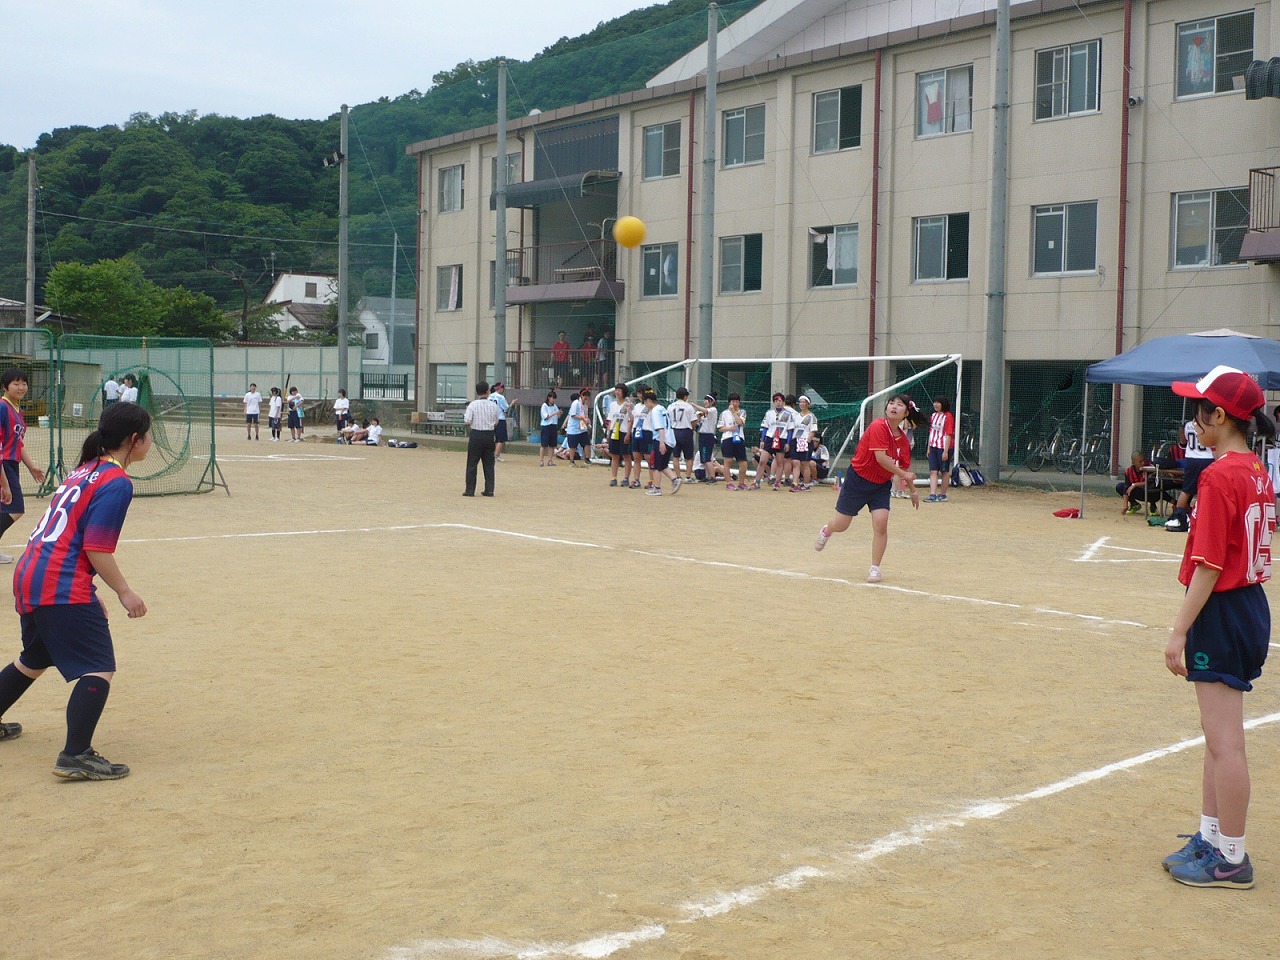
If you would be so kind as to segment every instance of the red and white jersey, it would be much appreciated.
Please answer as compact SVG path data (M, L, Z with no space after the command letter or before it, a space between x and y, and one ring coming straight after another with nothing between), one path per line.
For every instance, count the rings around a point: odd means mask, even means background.
M19 407L11 402L7 397L0 397L0 460L18 461L22 459L24 440L26 429L25 419Z
M851 468L860 476L873 483L885 483L892 479L893 474L883 468L875 457L876 451L885 451L903 470L909 470L911 462L911 443L904 431L894 431L885 418L879 418L867 427L859 441L851 462Z
M1214 587L1215 593L1269 581L1271 573L1271 543L1276 524L1275 494L1267 472L1260 460L1253 453L1225 453L1199 475L1197 496L1191 514L1190 529L1178 578L1184 586L1189 585L1196 566L1200 563L1222 571Z
M930 418L930 427L928 435L928 446L932 448L944 448L944 438L954 438L955 428L955 422L954 415L949 412L933 412Z

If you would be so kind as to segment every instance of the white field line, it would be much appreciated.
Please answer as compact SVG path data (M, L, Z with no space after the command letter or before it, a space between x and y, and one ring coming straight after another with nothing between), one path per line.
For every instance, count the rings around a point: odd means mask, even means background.
M1181 561L1182 553L1127 547L1116 546L1109 543L1110 537L1103 537L1086 547L1082 554L1073 561L1081 563L1144 563L1155 562L1164 563ZM1104 549L1124 553L1138 554L1143 556L1131 558L1111 558L1098 556Z
M282 454L263 454L259 455L237 454L223 454L218 456L218 460L230 462L270 461L279 462L324 461L361 461L367 459L363 457L330 455L320 454Z
M860 867L909 847L919 846L948 831L960 829L974 822L995 819L1020 806L1071 790L1202 745L1205 738L1195 737L1083 772L1020 794L974 803L950 815L918 822L905 829L886 834L849 852L826 855L832 865L826 868L804 865L774 878L734 890L717 892L700 901L687 902L680 907L683 916L672 923L689 924L731 912L759 901L776 892L799 889L814 880L827 879L837 882L848 879L848 867ZM599 935L583 941L517 944L492 938L424 940L385 950L384 960L452 960L469 957L478 960L541 960L545 958L604 958L640 943L665 937L667 930L663 925L649 924L634 929ZM1246 730L1280 722L1280 712L1245 721Z

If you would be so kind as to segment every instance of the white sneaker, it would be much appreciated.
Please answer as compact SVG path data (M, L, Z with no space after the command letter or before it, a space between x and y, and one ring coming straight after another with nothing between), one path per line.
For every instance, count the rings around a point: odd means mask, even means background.
M653 496L661 496L662 492L660 488L656 487L653 487L644 491L646 495Z
M881 571L878 566L872 565L869 569L867 578L867 582L872 583L879 583L882 579Z
M820 552L824 549L831 536L825 524L819 531L814 546L815 550Z
M504 457L502 456L497 456L496 459L497 462L505 462Z
M7 564L11 563L15 560L12 556L6 554L0 554L0 564Z
M678 477L672 480L671 494L676 495L684 482Z

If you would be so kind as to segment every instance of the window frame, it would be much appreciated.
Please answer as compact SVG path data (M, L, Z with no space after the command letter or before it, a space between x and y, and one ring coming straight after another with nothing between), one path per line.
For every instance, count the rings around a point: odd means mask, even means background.
M1086 276L1098 274L1098 200L1037 205L1032 207L1031 276L1036 277ZM1071 254L1071 210L1092 208L1093 216L1093 240L1092 265L1086 268L1078 267L1074 268L1068 267ZM1055 239L1061 238L1062 248L1059 258L1059 268L1055 270L1040 270L1036 261L1041 236L1040 223L1060 214L1062 226Z
M663 299L674 298L679 295L679 242L669 242L642 245L641 250L641 299ZM662 267L668 256L675 265L675 274L669 289L664 289L666 283L662 273ZM656 286L650 284L650 256L656 256Z
M720 238L718 281L718 294L733 296L761 292L763 287L763 235L759 233L725 236ZM731 270L736 271L737 282L736 289L726 284L726 275ZM730 257L730 251L736 247L736 259Z
M523 171L522 154L519 151L507 154L507 168L508 178L506 186L522 182ZM494 155L490 160L491 192L496 192L497 182L498 157Z
M440 168L438 173L437 212L442 214L462 211L465 203L465 163ZM457 176L456 189L449 181L455 172Z
M722 141L724 145L721 164L723 169L729 169L763 163L765 158L766 134L764 104L755 104L749 106L722 111ZM730 127L731 121L735 126L741 121L741 134L735 133L734 139L740 142L740 158L730 159ZM757 118L759 130L753 133L750 128L753 122L753 118ZM753 144L756 149L749 149ZM753 155L758 151L759 156Z
M1036 50L1034 67L1035 85L1033 117L1036 122L1064 119L1101 113L1101 38ZM1092 53L1091 63L1086 62L1086 97L1092 99L1092 106L1073 109L1071 105L1074 55L1081 51L1088 53L1091 47ZM1053 57L1052 79L1047 83L1041 80L1042 60L1046 55ZM1045 99L1041 93L1046 88L1049 92L1047 98L1049 112L1042 114L1041 109ZM1064 109L1057 110L1057 89L1061 88ZM1058 78L1058 63L1062 63L1062 79ZM1088 75L1091 66L1092 78Z
M464 304L464 264L436 265L436 287L435 312L453 312L462 311ZM453 271L457 271L456 287L457 293L457 303L449 305L449 292L455 286L451 275L446 275L443 271Z
M1215 188L1175 193L1171 196L1170 231L1170 271L1181 271L1246 267L1247 263L1239 259L1239 243L1235 244L1237 260L1219 260L1219 252L1223 246L1223 236L1237 230L1241 241L1248 228L1249 218L1249 187L1245 187ZM1193 263L1179 263L1179 249L1190 249L1178 245L1180 221L1179 214L1180 204L1189 205L1193 203L1205 203L1208 209L1208 221L1204 246L1209 257ZM1242 213L1241 223L1222 227L1219 223L1220 210L1219 197L1232 195Z
M678 120L645 126L642 131L642 180L664 179L679 176L680 172L680 154L682 142L682 123ZM650 155L649 146L652 132L661 137L661 144L657 149L659 160L659 172L650 172ZM670 127L675 127L675 144L668 143Z
M856 84L830 90L815 92L812 96L811 155L821 155L861 148L862 102L862 84ZM835 126L835 137L826 139L835 146L819 146L820 128ZM835 117L830 119L820 119L822 101L828 101L835 100ZM847 120L857 129L847 132L843 129ZM846 97L852 100L856 95L856 106L845 103ZM854 141L847 144L846 140Z
M1256 11L1249 9L1175 24L1175 53L1174 100L1178 101L1225 95L1244 91L1243 79L1245 70L1253 59L1256 48ZM1190 64L1184 59L1183 52L1189 46L1200 46L1195 37L1197 33L1202 35L1212 33L1213 51L1210 56L1213 66L1209 89L1189 89L1184 93L1184 84ZM1220 49L1219 39L1223 22L1248 17L1250 26L1249 48L1223 53ZM1240 65L1239 71L1232 71L1221 77L1219 73L1224 59L1235 58ZM1236 86L1234 76L1240 76L1240 85ZM1189 43L1184 43L1184 37L1188 39ZM1223 87L1224 79L1228 85Z
M969 63L916 74L915 92L916 138L921 139L971 133L973 126L973 64ZM942 126L940 130L926 130L927 108L922 109L925 104L924 91L925 85L940 82L939 101L942 105L942 115L937 122ZM967 106L963 114L955 111L954 107L959 101L952 95L953 77L958 77L963 70L967 75L968 94L966 98ZM967 125L962 128L956 128L956 121L963 115Z
M838 224L809 228L808 288L812 290L837 288L842 289L855 288L858 284L859 262L861 253L859 223ZM853 267L829 269L825 264L829 257L836 236L853 236ZM828 238L824 243L816 242L815 237L824 236ZM847 274L845 279L836 281L841 272ZM819 262L819 248L823 251L823 262ZM823 282L823 275L830 275L830 282ZM847 277L848 271L852 271L852 279Z
M965 282L969 280L969 255L971 247L971 216L969 212L929 215L912 218L912 283L932 283ZM936 276L922 276L920 270L921 245L920 236L923 227L938 224L942 225L942 235L938 245L940 274ZM957 245L961 243L958 228L962 217L964 225L963 249L964 275L952 275L953 265L959 261Z

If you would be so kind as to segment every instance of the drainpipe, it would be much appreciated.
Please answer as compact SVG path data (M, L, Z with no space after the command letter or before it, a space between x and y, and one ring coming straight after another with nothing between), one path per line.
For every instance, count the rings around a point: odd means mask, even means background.
M517 308L517 382L523 384L525 372L523 360L523 319L526 305L520 304ZM520 144L522 183L525 179L526 170L525 147L525 140L522 133L516 132L514 136ZM518 208L519 212L519 244L522 258L524 255L524 231L525 225L523 208ZM505 272L502 280L506 282Z
M868 356L874 357L876 353L877 321L878 257L880 151L881 119L882 50L878 48L875 53L875 69L873 123L873 153L869 295ZM875 392L874 364L868 364L868 393Z
M693 242L694 174L694 138L693 134L696 108L695 93L689 92L689 126L687 166L686 252L684 324L685 360L691 357L691 331Z
M420 379L420 358L422 345L421 296L421 258L423 247L422 214L420 208L423 195L423 170L425 163L426 154L420 152L417 173L418 221L415 248L415 271L419 278L419 282L415 284L415 315L414 370L415 409L425 410L423 394L427 393Z
M1123 38L1123 72L1120 105L1121 114L1117 272L1115 334L1115 355L1125 352L1123 335L1126 283L1126 257L1130 113L1128 105L1131 90L1132 0L1125 0ZM1120 418L1121 397L1120 385L1113 385L1111 424L1111 473L1115 473L1119 462ZM1086 404L1089 399L1086 389Z

